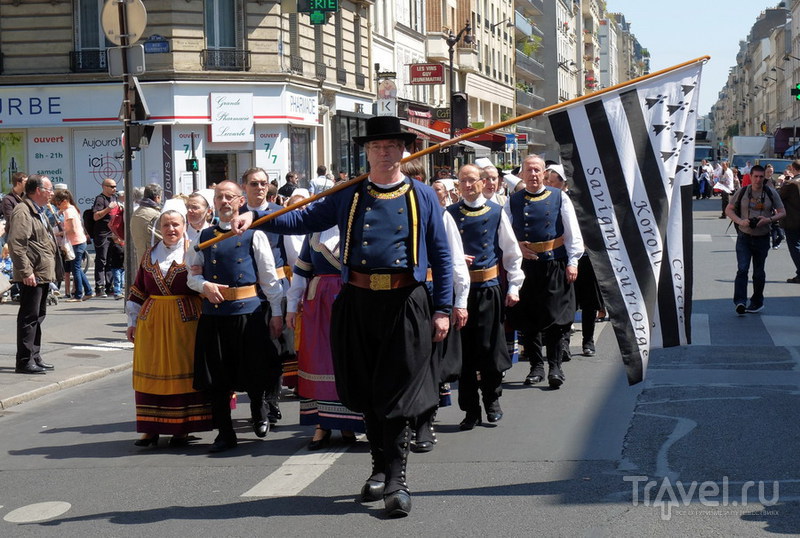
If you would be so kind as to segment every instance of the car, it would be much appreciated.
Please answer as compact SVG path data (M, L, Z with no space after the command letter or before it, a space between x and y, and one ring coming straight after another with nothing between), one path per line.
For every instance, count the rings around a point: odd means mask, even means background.
M765 167L769 164L771 164L773 168L775 174L783 174L786 168L792 161L791 159L769 158L758 158L755 163Z

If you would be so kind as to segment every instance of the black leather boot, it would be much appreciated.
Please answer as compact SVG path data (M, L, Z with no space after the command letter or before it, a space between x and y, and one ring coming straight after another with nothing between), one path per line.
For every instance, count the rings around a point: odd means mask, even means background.
M404 517L408 515L411 509L411 498L406 481L406 472L410 441L410 429L407 421L403 419L394 419L384 422L384 452L386 460L386 483L384 494L385 512L388 517Z
M384 450L383 447L383 430L380 422L375 419L367 419L365 416L366 430L366 435L369 442L370 452L372 459L372 472L362 488L360 498L361 502L374 502L382 499L384 494L386 476Z
M557 389L565 382L565 377L562 368L562 348L559 341L555 343L547 345L547 357L549 370L548 377L548 383L551 389Z
M437 441L433 423L436 413L437 408L433 408L432 410L418 417L416 423L416 433L415 440L411 442L411 451L418 453L423 453L432 451Z

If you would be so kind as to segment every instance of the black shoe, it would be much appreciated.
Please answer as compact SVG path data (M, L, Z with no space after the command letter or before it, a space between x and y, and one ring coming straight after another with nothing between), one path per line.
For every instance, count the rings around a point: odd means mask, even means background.
M384 497L385 508L385 512L388 517L394 518L405 517L410 513L411 507L411 496L406 490L399 490Z
M318 428L318 430L324 430L325 432L322 438L315 440L311 440L307 448L311 451L319 450L328 446L330 442L332 431L330 430L325 430L322 428Z
M559 372L550 373L548 377L548 382L549 386L553 389L557 389L564 383L565 379L564 374Z
M365 483L361 490L360 499L361 502L373 502L381 500L383 497L383 493L385 488L385 484L386 483L369 478Z
M582 349L584 357L585 356L594 356L595 354L595 346L593 341L588 341L584 343L583 344Z
M160 435L156 434L154 436L141 438L135 441L134 445L139 447L158 446L159 436Z
M42 367L35 364L32 365L18 366L14 369L16 373L25 374L45 374L46 370Z
M472 430L476 426L482 425L482 422L480 413L474 414L468 412L465 418L460 424L458 429L461 431L465 431Z
M36 361L36 365L46 370L54 370L54 365L49 363L46 363L42 361Z
M278 404L274 402L267 402L268 408L268 412L267 416L268 420L271 425L275 425L281 418L282 420L282 415L280 410Z
M253 423L253 430L256 436L260 438L266 437L266 436L269 431L270 426L268 421L259 421Z
M349 434L342 433L342 442L347 445L354 444L357 442L357 437L355 433Z
M763 304L759 305L755 305L751 303L746 309L745 312L748 313L757 313L761 312L764 308Z
M800 276L796 276L786 280L787 283L793 283L800 284Z
M225 451L236 447L238 443L236 437L228 438L218 435L213 444L210 446L209 451L211 453L217 453Z
M744 304L740 303L736 305L735 310L738 315L743 316L746 312L746 308Z
M418 442L412 442L410 446L410 450L415 453L426 453L432 451L434 448L434 443L430 441L422 441Z
M168 446L172 448L176 448L188 446L191 440L196 438L192 437L186 436L172 436L169 441Z
M501 411L494 411L496 412L491 412L487 413L486 418L487 416L487 421L491 423L495 423L499 421L503 418L503 412Z
M722 216L718 217L718 219L724 219L728 217L725 215L720 215Z
M543 380L543 375L539 373L530 372L528 376L525 378L524 385L531 385L539 383Z

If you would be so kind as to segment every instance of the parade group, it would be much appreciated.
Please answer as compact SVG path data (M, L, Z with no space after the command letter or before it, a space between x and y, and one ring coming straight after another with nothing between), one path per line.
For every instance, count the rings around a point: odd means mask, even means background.
M128 339L134 343L133 374L139 447L156 447L161 436L170 436L169 446L184 446L197 439L192 433L217 429L211 452L234 450L238 443L232 415L237 393L247 392L253 435L263 438L282 417L278 402L284 385L300 395L300 424L317 426L308 448L315 451L330 445L333 430L339 430L344 443L356 443L358 433L366 433L372 464L359 496L362 503L383 500L387 517L403 517L412 510L406 470L409 451L428 452L436 445L434 423L437 407L450 404L450 384L457 381L458 405L465 412L460 431L502 420L502 383L519 341L531 366L524 384L546 383L554 390L565 384L564 359L569 359L569 335L578 309L582 309L582 352L594 356L594 322L603 306L568 192L563 167L533 155L524 159L516 175L503 178L487 159L460 167L456 179L435 180L430 187L419 159L400 163L416 135L402 131L399 118L379 115L366 121L366 134L353 139L364 148L370 168L368 179L339 181L314 202L264 220L281 207L268 200L276 191L264 169L247 169L240 181L222 181L209 193L197 193L184 200L169 200L154 211L126 305ZM34 215L52 188L47 177L15 214ZM311 195L288 178L286 195L292 202ZM451 186L461 195L454 202Z

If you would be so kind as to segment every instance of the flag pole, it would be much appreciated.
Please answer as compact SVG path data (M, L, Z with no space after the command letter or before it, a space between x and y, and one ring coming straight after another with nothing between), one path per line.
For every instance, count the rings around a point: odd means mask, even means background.
M618 90L625 87L680 69L699 62L707 62L711 57L706 55L682 63L611 86L590 94L581 96L540 109L488 126L468 132L454 138L445 140L401 159L400 163L405 163L435 152L440 151L450 146L480 135L546 114L559 109ZM264 216L252 222L250 227L258 226L288 212L303 207L324 197L349 187L366 179L370 175L366 173L352 179L339 183L331 188ZM195 246L197 252L236 234L233 230L212 238Z

